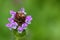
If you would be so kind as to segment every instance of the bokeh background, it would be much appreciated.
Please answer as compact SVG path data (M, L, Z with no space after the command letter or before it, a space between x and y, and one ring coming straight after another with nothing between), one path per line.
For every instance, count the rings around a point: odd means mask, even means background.
M20 10L21 7L24 7L27 13L27 15L31 15L33 18L32 23L27 27L30 29L32 34L31 39L32 40L60 40L60 0L21 0L23 1L19 0L0 0L0 40L11 40L11 31L5 26L8 22L8 18L12 15L9 14L10 9L11 10L17 11Z

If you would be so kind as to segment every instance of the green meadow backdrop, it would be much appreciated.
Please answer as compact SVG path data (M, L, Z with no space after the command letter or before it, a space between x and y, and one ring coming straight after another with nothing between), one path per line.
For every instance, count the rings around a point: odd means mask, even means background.
M0 40L11 40L11 31L5 26L8 22L8 18L12 15L9 14L10 9L11 10L17 11L20 10L21 7L24 7L26 12L27 12L27 15L31 15L33 19L32 22L28 27L30 29L32 36L31 35L31 40L60 40L60 0L21 0L23 1L19 0L0 0Z

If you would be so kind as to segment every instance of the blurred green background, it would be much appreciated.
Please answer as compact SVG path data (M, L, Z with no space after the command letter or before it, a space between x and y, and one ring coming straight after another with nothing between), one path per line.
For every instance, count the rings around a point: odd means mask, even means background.
M32 22L28 27L31 31L32 34L31 39L32 40L60 40L60 0L22 0L22 2L19 0L0 0L0 40L11 40L11 31L5 26L8 22L8 18L12 15L9 14L10 9L11 10L17 11L20 10L21 7L23 6L25 9L27 13L27 15L31 15L33 18ZM21 5L21 3L22 3L22 4Z

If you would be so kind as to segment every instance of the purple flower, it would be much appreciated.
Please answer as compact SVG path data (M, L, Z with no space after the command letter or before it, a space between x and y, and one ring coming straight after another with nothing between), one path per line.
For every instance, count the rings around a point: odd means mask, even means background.
M19 26L17 30L18 30L18 33L22 33L23 29L23 28Z
M12 10L10 10L10 14L12 15L10 19L9 17L8 19L10 23L6 24L6 26L10 29L15 29L20 33L22 33L25 29L26 31L26 29L29 23L30 25L32 18L31 16L27 16L25 11L24 8L21 8L20 11L16 12Z
M22 25L23 29L26 29L28 25L27 23L23 23Z
M29 23L30 25L32 18L31 16L27 16L25 21L28 25Z

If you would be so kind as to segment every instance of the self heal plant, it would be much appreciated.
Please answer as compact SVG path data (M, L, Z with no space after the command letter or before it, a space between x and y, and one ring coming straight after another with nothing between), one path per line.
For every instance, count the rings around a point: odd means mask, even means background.
M26 31L28 24L31 24L32 17L29 15L27 16L25 11L24 8L21 8L20 11L16 12L12 10L10 10L11 17L9 18L8 19L9 23L5 25L11 30L13 30L14 35L18 36L22 36L26 34Z

